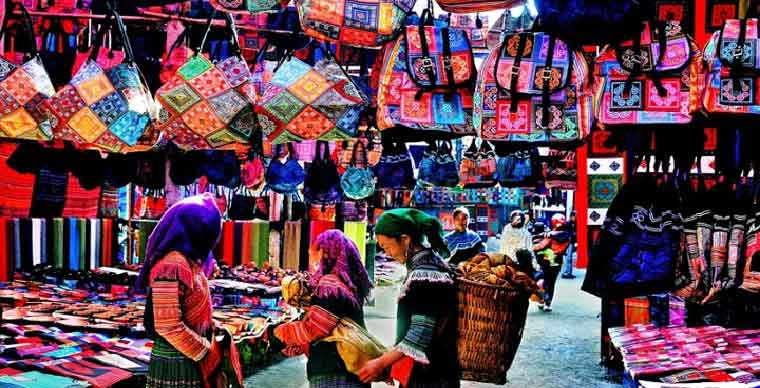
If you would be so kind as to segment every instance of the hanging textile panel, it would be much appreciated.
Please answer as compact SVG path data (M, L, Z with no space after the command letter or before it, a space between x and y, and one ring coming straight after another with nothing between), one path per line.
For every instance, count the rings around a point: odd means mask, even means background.
M300 261L300 251L301 241L302 221L286 221L285 224L283 236L283 268L289 270L298 270Z
M62 216L67 217L94 218L98 216L101 191L101 187L91 190L86 190L79 184L79 180L72 174L68 175L68 183L66 187L66 191Z
M5 218L19 217L21 218L29 216L33 195L35 180L35 175L18 173L7 165L7 161L16 149L18 145L13 143L4 143L0 145L0 174L3 178L0 182L0 217Z
M366 255L366 246L367 222L356 222L346 221L343 226L345 235L350 239L356 244L361 256L362 261L367 268Z

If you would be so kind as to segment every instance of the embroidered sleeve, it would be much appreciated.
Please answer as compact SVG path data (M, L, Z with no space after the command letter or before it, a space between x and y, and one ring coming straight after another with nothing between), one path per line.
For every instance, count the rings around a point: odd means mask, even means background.
M314 305L309 307L306 314L302 320L281 325L274 330L274 335L287 346L296 346L307 345L317 341L330 335L332 331L337 325L339 319L327 310L319 306Z
M155 331L180 352L195 361L199 361L205 357L211 347L210 342L188 327L182 320L182 314L180 310L179 296L180 292L180 283L175 280L154 280L151 285L151 289L153 305Z
M400 343L396 345L395 349L418 362L422 364L429 364L427 353L431 345L435 328L437 323L437 318L425 315L412 315L410 327L405 336Z

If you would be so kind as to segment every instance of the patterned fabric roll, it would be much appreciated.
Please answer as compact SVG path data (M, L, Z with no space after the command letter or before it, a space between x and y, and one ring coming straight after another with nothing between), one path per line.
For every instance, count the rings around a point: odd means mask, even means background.
M291 270L299 270L300 256L301 235L302 221L288 221L285 223L283 239L284 240L283 259L283 268Z
M101 223L101 257L100 261L103 266L111 266L113 263L113 255L111 241L112 241L113 227L113 220L109 219L103 219Z
M242 244L241 245L241 255L240 259L242 264L247 264L252 262L252 246L251 242L252 224L251 222L244 221L239 223L241 226L241 235L240 239Z
M64 268L64 219L60 218L54 218L53 221L53 262L56 268Z
M79 236L79 269L84 270L90 268L89 258L88 229L88 224L87 219L83 219L79 218L81 219L77 219L77 225Z
M356 244L361 256L363 262L366 268L367 265L366 256L366 241L367 223L366 221L360 222L344 222L344 232L348 238L352 240Z
M32 263L34 266L38 265L42 263L42 246L41 244L43 239L42 234L42 226L41 219L32 219L32 248Z
M20 219L20 228L19 230L20 244L17 248L20 259L20 266L18 268L27 271L31 270L33 266L33 237L32 220L28 218Z
M79 230L76 219L66 218L67 227L69 234L69 269L76 271L80 269L79 254L80 245L79 242L80 238L79 235Z
M259 267L263 266L265 262L268 262L269 258L269 222L260 220L254 220L252 246L256 256L255 257L254 261Z
M40 219L40 228L41 232L40 249L41 249L40 256L41 263L45 264L49 264L48 258L49 256L48 251L49 235L49 231L48 233L49 228L47 227L48 223L46 219Z
M99 219L89 219L88 222L88 226L90 230L90 236L88 241L90 246L89 248L90 258L90 265L89 269L95 269L101 266L100 254L101 242L101 238L100 234L101 230L100 221Z
M233 223L234 241L234 252L233 257L234 261L234 265L238 265L242 264L242 255L244 242L243 237L243 225L241 222L231 221Z
M0 219L0 281L5 282L9 280L11 276L11 271L9 270L8 241L8 232L7 228L8 222L7 220Z
M234 266L234 222L228 221L223 223L222 236L223 246L222 255L222 259L227 265Z

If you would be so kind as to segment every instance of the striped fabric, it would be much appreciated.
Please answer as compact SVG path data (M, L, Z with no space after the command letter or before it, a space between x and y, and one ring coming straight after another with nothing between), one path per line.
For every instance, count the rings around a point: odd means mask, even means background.
M363 264L367 267L366 254L366 245L367 223L366 221L358 222L346 221L343 228L345 235L350 239L356 244L361 256Z
M212 327L212 312L209 288L205 277L199 267L193 266L181 255L175 252L170 254L158 262L151 271L150 278L150 288L153 307L153 320L156 333L185 356L195 361L199 361L204 358L211 348L210 341L200 334L205 333Z
M299 321L284 324L277 327L274 331L275 336L289 346L301 346L310 344L328 336L336 326L340 319L324 308L315 305L308 307L307 311L303 319Z
M86 190L79 185L78 179L71 174L69 174L64 203L63 213L63 217L71 217L94 218L98 216L100 195L100 188L92 190Z
M301 221L287 221L284 228L283 243L283 268L291 270L299 270L300 256L301 234L302 225Z
M147 388L200 388L204 386L202 380L201 373L197 363L186 357L180 352L173 347L165 340L159 337L154 341L147 379Z
M19 145L15 143L11 143L5 142L0 145L0 174L3 178L0 184L0 217L6 218L19 217L29 217L30 210L32 205L33 192L35 181L35 174L23 174L19 173L8 166L7 162L9 158Z
M371 385L361 383L356 376L347 374L334 374L330 375L320 375L309 377L309 388L367 388Z
M435 317L423 315L412 315L410 327L402 341L396 345L396 349L407 356L422 364L430 364L426 353L430 346L437 321Z

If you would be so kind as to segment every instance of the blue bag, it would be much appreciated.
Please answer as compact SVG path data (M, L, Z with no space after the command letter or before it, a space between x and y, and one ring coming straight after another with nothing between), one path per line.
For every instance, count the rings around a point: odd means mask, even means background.
M345 196L352 199L362 199L368 197L374 193L375 189L375 180L371 169L367 167L369 165L368 160L366 147L362 141L357 141L354 146L350 165L343 174L340 182ZM357 150L361 145L363 156L363 169L356 166Z
M411 157L404 143L391 143L387 145L383 144L383 152L378 163L374 168L374 172L377 179L377 187L384 189L394 189L409 190L414 187L415 181Z
M325 141L317 141L315 156L307 174L304 187L304 195L309 202L330 203L334 203L339 201L341 197L340 188L340 178L335 164L330 157L329 143Z
M288 155L287 160L283 163L277 156L281 155L282 145L277 145L275 156L270 163L266 175L267 187L275 192L283 194L296 194L299 186L304 182L305 177L305 173L298 161L293 148L292 143L288 143Z

